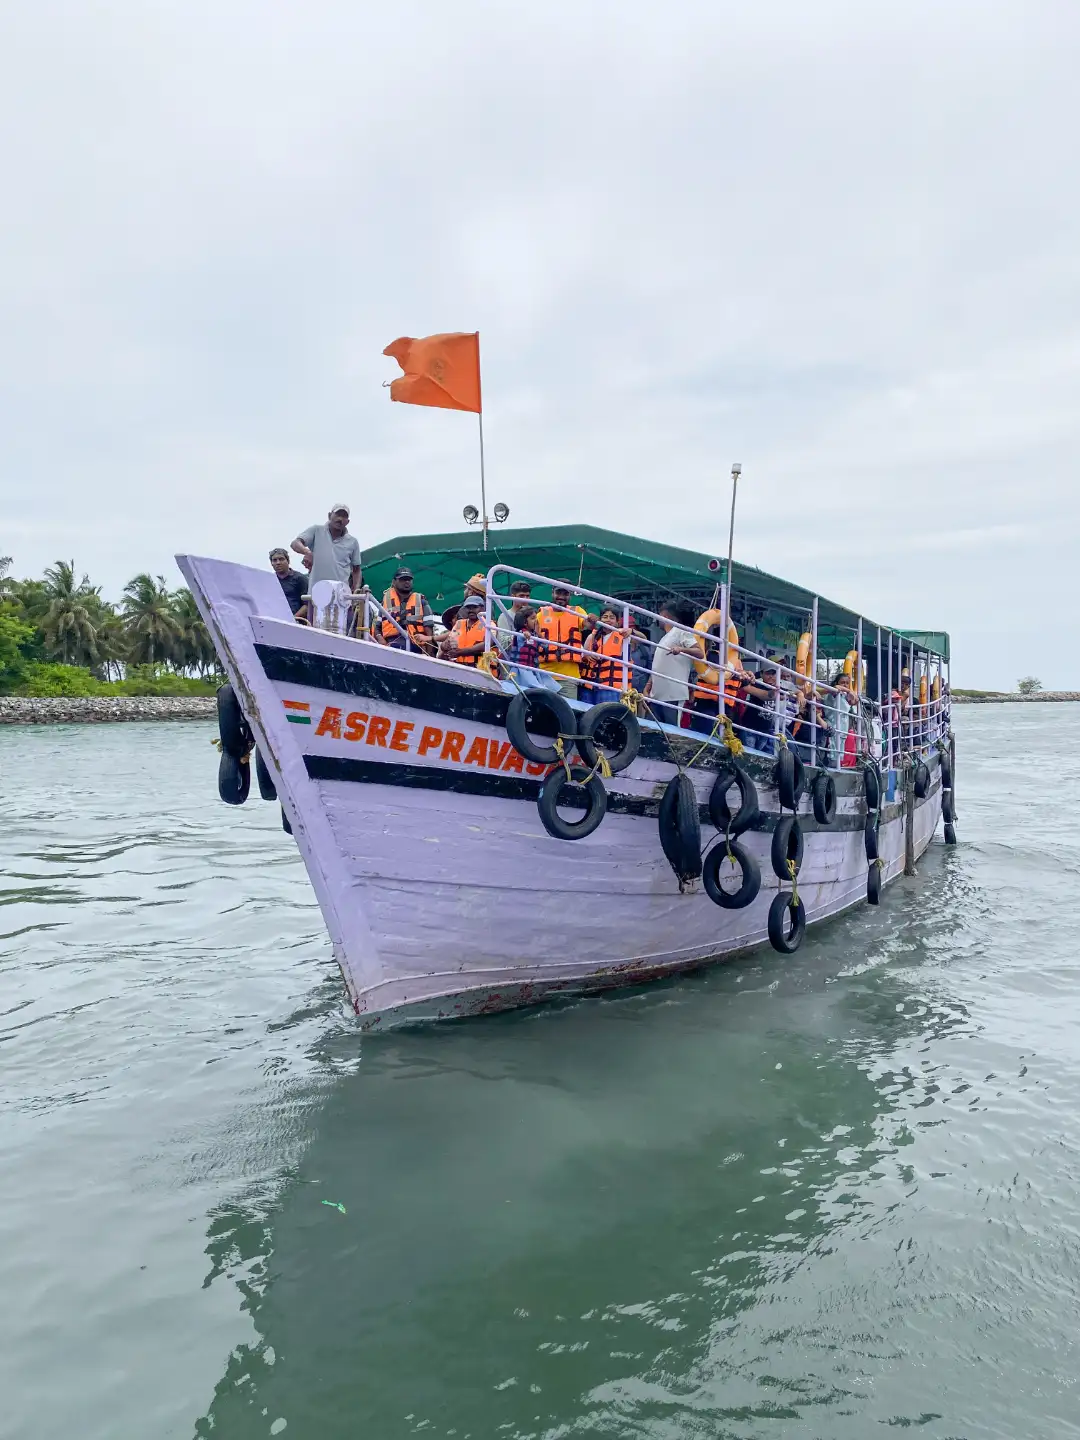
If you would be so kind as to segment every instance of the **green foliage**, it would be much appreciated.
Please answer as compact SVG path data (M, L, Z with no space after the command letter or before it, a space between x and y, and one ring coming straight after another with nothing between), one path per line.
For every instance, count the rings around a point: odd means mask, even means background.
M1027 696L1033 695L1042 691L1043 687L1041 681L1036 677L1032 676L1028 676L1021 679L1017 682L1017 691L1020 695Z
M183 587L170 592L163 577L140 573L125 586L120 607L106 601L87 575L78 576L74 561L57 560L40 579L16 579L10 576L10 558L0 556L0 694L57 695L209 695L220 681L212 642L190 591Z
M0 694L9 694L21 684L25 676L28 648L34 638L34 628L22 618L16 606L9 602L0 603Z

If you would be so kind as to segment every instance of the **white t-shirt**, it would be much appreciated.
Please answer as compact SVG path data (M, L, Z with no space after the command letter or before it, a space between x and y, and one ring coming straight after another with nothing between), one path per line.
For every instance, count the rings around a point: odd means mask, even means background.
M700 636L681 627L672 626L657 645L652 659L651 698L659 703L674 704L686 703L689 698L689 677L693 659L701 655Z
M327 524L306 528L297 538L313 551L313 563L309 578L310 586L323 579L333 582L350 580L352 567L361 565L361 554L357 538L347 532L336 538L331 535Z

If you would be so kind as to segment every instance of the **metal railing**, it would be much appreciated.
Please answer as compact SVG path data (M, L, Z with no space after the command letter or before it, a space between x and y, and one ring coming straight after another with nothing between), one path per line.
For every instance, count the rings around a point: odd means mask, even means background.
M808 763L830 769L848 769L870 757L887 769L896 768L905 756L925 755L948 736L948 692L928 702L880 702L787 665L782 660L676 622L642 606L579 586L569 587L572 599L592 599L621 618L620 627L600 627L623 636L617 663L625 684L644 694L644 717L671 731L682 731L682 717L689 710L692 730L723 742L724 721L729 718L739 739L753 752L774 755L783 740ZM486 576L485 626L500 663L514 679L503 679L503 686L558 685L550 666L523 664L514 638L522 632L499 628L498 620L513 615L515 599L535 610L546 609L582 618L581 607L512 596L495 589L498 576L559 589L557 579L499 563ZM379 643L374 632L388 622L405 649L441 665L454 663L419 645L389 610L365 588L313 618L311 624L363 643ZM638 621L648 621L648 628L678 629L702 642L697 659L717 676L707 681L691 664L686 700L669 701L651 699L652 678L666 674L649 663L659 644L643 633ZM580 671L581 662L616 658L598 655L585 644L538 638L539 651L567 651ZM619 690L567 675L567 688L578 686L578 703L589 706L598 690L611 699ZM854 685L862 679L862 625L857 636ZM812 619L814 642L809 668L816 669L816 607ZM350 609L358 616L354 625L342 619ZM931 659L927 656L924 668L929 689ZM878 681L881 685L881 651L879 631ZM697 698L705 696L703 709L694 708ZM937 679L942 684L941 660L937 660ZM772 684L761 676L776 673ZM893 669L890 635L889 672Z

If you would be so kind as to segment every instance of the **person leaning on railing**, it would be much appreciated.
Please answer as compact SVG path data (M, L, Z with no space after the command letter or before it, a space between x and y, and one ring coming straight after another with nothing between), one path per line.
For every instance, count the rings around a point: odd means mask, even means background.
M587 614L580 606L570 607L571 589L566 582L558 582L552 585L552 603L541 607L538 613L538 630L543 643L540 664L543 669L554 676L561 692L569 699L577 699L582 649L582 623Z
M484 614L484 601L475 595L464 600L458 609L458 615L450 632L439 644L439 657L464 665L475 667L488 647L488 632Z
M690 674L694 659L705 659L705 648L702 636L693 630L694 616L693 608L685 600L677 599L661 605L659 612L665 633L654 649L650 678L645 690L653 716L658 722L678 726L681 722L681 715L690 698Z

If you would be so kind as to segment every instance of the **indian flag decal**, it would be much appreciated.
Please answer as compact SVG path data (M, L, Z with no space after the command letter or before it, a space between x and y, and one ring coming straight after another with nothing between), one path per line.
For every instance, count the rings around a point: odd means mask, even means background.
M310 703L286 699L282 702L286 711L287 720L291 723L307 725L311 724Z

